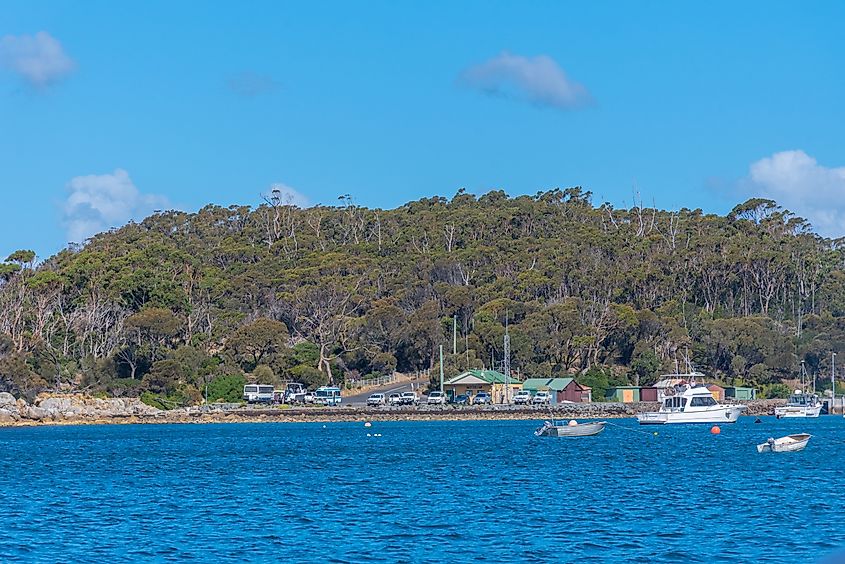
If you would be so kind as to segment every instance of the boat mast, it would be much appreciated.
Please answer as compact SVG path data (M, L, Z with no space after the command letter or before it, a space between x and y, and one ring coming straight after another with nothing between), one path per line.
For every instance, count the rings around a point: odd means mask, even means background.
M802 393L806 393L805 382L806 371L805 370L805 360L801 360L801 389Z
M830 414L835 414L835 401L836 397L835 388L835 359L836 353L832 351L831 374L832 391L831 400L831 409Z

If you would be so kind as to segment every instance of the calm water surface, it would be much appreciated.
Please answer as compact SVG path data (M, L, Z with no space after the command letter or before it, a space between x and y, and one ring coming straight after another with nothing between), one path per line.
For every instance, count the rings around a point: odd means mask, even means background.
M743 418L714 437L707 426L640 427L632 420L614 422L601 436L577 439L536 438L533 433L539 422L421 422L377 423L369 430L358 424L155 425L0 429L0 561L118 561L204 559L239 561L427 562L432 561L627 562L816 562L845 548L845 418L828 416L806 421ZM815 435L803 453L758 455L754 446L767 438L802 431Z

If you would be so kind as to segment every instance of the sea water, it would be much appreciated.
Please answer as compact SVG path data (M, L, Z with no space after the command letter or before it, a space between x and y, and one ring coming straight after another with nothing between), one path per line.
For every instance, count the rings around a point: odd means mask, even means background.
M0 429L0 561L165 561L169 560L335 562L752 562L817 562L845 549L845 419L825 416L815 420L742 419L713 436L709 426L638 427L633 420L616 420L599 436L580 438L537 438L533 433L540 421L377 422L368 428L360 423L82 426ZM814 434L805 452L758 455L754 445L796 431Z

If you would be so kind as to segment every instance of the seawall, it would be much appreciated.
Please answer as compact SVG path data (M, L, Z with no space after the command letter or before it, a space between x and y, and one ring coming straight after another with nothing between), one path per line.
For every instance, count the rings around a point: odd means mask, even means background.
M297 407L277 406L255 407L232 404L217 404L164 411L147 406L136 399L98 399L81 396L51 396L37 399L32 406L7 394L0 393L0 426L172 423L285 422L330 422L476 420L598 419L629 418L641 412L658 410L659 405L653 402L568 404L545 407L521 406L413 406L372 408L362 407ZM773 415L775 406L785 404L785 400L754 400L742 403L748 406L747 416Z

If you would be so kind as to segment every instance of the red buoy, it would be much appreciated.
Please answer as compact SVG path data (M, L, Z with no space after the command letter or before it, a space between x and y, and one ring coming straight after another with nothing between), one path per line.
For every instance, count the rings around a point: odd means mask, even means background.
M717 435L720 434L721 431L719 427L715 425L711 428L711 434Z

